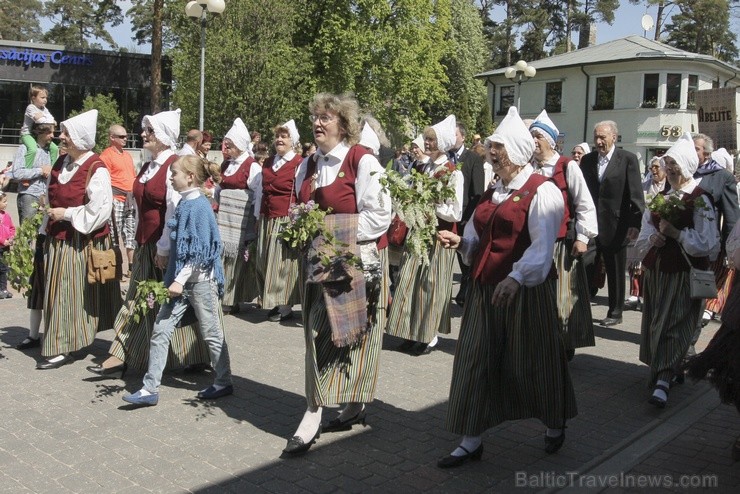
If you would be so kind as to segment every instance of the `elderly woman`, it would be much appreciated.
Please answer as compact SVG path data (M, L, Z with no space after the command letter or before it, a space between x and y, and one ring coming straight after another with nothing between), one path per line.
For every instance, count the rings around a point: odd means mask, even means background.
M218 203L218 226L224 246L222 258L226 281L222 303L225 311L234 314L239 312L239 302L250 301L259 295L256 280L255 261L249 262L245 259L245 250L251 248L249 244L257 238L256 220L259 215L262 187L261 167L251 154L251 140L249 131L241 119L237 118L225 136L224 141L227 157L221 167L221 182L216 188L216 196Z
M581 159L585 154L589 154L591 152L590 147L588 144L584 142L577 145L573 147L571 154L572 154L572 160L579 164L580 164Z
M300 303L299 278L299 255L277 237L282 226L287 220L290 205L297 202L295 187L297 168L304 159L294 151L300 144L300 137L293 119L275 127L273 144L276 154L266 160L262 169L262 197L261 202L258 247L258 253L260 264L259 271L263 280L262 293L262 306L272 308L267 316L270 321L283 321L292 317L292 306Z
M435 347L438 341L437 333L446 334L451 333L450 306L452 286L454 251L445 248L436 240L429 254L429 262L426 266L420 259L405 251L400 264L398 279L386 329L387 333L405 340L399 347L399 351L408 351L415 355L429 354ZM455 197L435 206L437 219L437 230L447 230L457 233L456 224L462 217L463 195L463 175L450 161L447 152L456 146L456 121L453 114L443 121L425 129L423 134L425 151L430 160L416 170L440 181L445 174L451 174L448 185L454 189Z
M126 299L115 320L116 335L109 350L110 356L103 363L86 368L92 373L109 377L122 377L129 365L140 370L147 370L149 358L149 344L155 319L159 308L158 303L137 322L133 316L138 283L153 279L162 281L170 246L170 230L166 224L173 214L181 196L172 188L170 167L177 159L175 149L180 129L180 109L145 116L142 121L143 148L151 154L152 159L143 165L134 183L132 192L137 210L136 247ZM185 326L176 330L172 340L168 361L169 367L201 366L210 361L208 351L196 328Z
M530 126L530 132L535 141L534 159L536 163L535 172L551 179L562 192L566 206L557 241L554 258L558 276L556 290L561 335L565 343L569 360L573 358L576 348L595 346L588 282L582 259L587 250L589 241L598 235L598 225L595 206L580 168L577 163L568 157L562 156L556 151L556 142L559 131L544 109Z
M330 284L324 284L307 276L303 306L303 321L306 344L306 389L307 409L297 430L282 452L287 455L299 454L308 450L322 432L321 419L323 407L334 404L348 403L337 417L322 427L325 432L348 430L356 423L365 423L365 403L373 401L377 377L387 298L387 257L383 248L377 253L376 244L391 223L391 201L379 182L383 169L377 159L365 148L357 144L360 136L357 101L352 96L321 93L315 96L309 107L317 151L300 165L296 180L296 193L301 204L313 200L323 210L332 209L325 219L337 226L334 234L349 247L376 254L380 261L380 290L366 292L363 273L355 274L350 281L351 290L336 295Z
M500 180L484 194L462 236L450 231L439 231L438 238L445 247L459 249L467 263L471 261L471 284L464 309L453 369L446 425L448 430L463 435L460 446L437 463L440 468L456 467L471 459L480 460L483 450L481 436L486 430L508 420L539 418L547 427L545 439L547 453L555 453L564 443L565 420L576 416L576 404L563 344L559 334L554 282L553 250L564 212L563 195L556 185L542 175L534 174L530 162L536 144L513 106L486 143L489 148L489 161Z
M97 110L91 110L61 123L61 141L68 154L57 160L50 173L47 191L49 208L42 229L47 234L44 309L45 336L42 347L42 356L48 359L37 363L37 369L55 369L73 361L70 353L92 344L97 331L112 328L114 316L121 304L119 282L90 283L87 278L88 246L102 250L111 248L112 244L108 222L112 208L112 193L110 176L105 165L92 150L95 144Z
M692 335L701 315L701 300L690 298L689 270L692 266L699 269L709 269L709 258L720 250L719 235L710 198L693 177L699 163L691 136L685 133L662 157L671 189L668 195L679 198L685 207L680 210L675 209L675 217L665 218L647 208L642 219L642 227L636 243L637 252L644 255L644 306L642 315L641 338L639 359L650 366L648 386L654 388L649 402L658 408L664 408L667 402L670 383L689 347Z

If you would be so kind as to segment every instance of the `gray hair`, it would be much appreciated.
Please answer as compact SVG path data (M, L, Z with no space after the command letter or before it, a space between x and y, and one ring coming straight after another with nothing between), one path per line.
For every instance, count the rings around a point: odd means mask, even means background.
M714 146L713 139L705 134L701 133L697 133L692 135L693 140L696 141L700 139L704 140L703 148L705 153L712 153L714 150Z
M599 127L609 127L609 128L614 135L619 135L618 128L616 122L615 122L611 120L605 120L595 124L594 129L594 130Z

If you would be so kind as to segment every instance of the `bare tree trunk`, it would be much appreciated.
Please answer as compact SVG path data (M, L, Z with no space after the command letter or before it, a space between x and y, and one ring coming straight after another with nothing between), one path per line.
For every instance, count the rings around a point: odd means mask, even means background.
M513 47L512 36L512 26L513 22L512 17L512 7L511 9L512 0L507 0L506 5L506 44L507 42L506 51L506 66L510 66L512 62L511 61L511 56Z
M572 30L573 1L574 0L567 0L566 21L565 37L566 47L565 49L566 53L571 51L571 43L570 39Z
M164 0L154 0L152 32L151 65L151 85L150 89L151 111L153 115L161 110L161 77L162 55L162 18L163 4Z
M665 6L663 1L658 1L658 8L656 18L655 31L654 40L659 42L662 26L662 21L664 8Z

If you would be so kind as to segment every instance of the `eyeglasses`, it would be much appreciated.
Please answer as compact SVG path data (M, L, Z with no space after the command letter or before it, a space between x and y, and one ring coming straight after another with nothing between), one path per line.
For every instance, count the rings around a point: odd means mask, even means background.
M328 114L314 115L313 114L309 116L309 118L312 123L315 123L317 119L322 125L323 125L327 124L335 120L337 117Z
M144 127L142 130L142 131L147 133L150 134L154 134L154 129L151 127Z

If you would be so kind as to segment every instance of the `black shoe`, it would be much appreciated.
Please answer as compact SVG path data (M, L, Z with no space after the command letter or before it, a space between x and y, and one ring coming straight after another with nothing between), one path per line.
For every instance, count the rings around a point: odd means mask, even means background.
M617 325L622 323L622 318L606 317L608 318L603 319L600 324L605 327L608 327Z
M438 461L437 466L440 468L453 468L461 465L470 460L478 461L481 460L483 451L483 444L481 443L477 449L471 452L461 446L458 446L466 452L466 455L458 456L449 455L442 458Z
M667 399L663 399L654 395L652 395L649 400L649 403L661 409L665 408L667 403ZM657 384L653 390L663 390L668 396L669 388L661 384Z
M12 293L6 290L2 290L1 292L0 290L0 299L7 299L12 298Z
M465 301L465 297L463 296L457 295L459 296L456 296L454 300L455 300L456 304L462 308L464 307Z
M234 305L225 307L223 311L225 314L229 315L233 315L237 314L241 312L240 305L239 303L235 303Z
M575 350L574 348L572 349L567 349L566 351L566 355L567 359L569 362L572 361L575 355Z
M282 315L280 315L279 320L279 322L284 322L290 320L294 317L294 314L291 308L291 311L286 314Z
M272 322L276 322L280 320L279 306L275 306L274 308L269 311L266 317L267 319L268 320Z
M16 349L20 350L24 350L33 348L40 347L41 343L40 338L32 338L29 336L24 339L21 343L16 346Z
M409 351L418 343L412 340L404 340L401 344L396 347L396 351L403 352L405 352L404 353Z
M51 362L50 360L46 360L38 363L37 362L36 369L41 370L45 370L56 369L64 365L74 362L74 358L68 354L63 356L63 359L55 362Z
M409 353L415 356L419 356L426 355L432 352L436 347L436 345L432 346L424 343L418 342L420 343L416 343Z
M197 364L192 364L186 365L183 369L183 373L189 374L200 373L204 372L211 367L206 363L199 363Z
M564 442L565 438L565 433L563 428L560 435L556 437L545 436L545 441L546 445L545 450L547 454L553 454L559 450L562 446Z
M342 421L338 418L329 421L326 425L322 426L322 430L327 433L345 431L351 430L352 426L359 423L366 427L366 410L364 407L358 414L351 418L344 421Z
M283 450L283 454L287 456L296 456L306 452L310 449L311 445L315 443L318 438L319 438L322 431L322 427L320 426L312 439L308 443L304 443L303 439L298 436L294 436L290 439L288 441L286 446Z
M115 378L122 379L125 374L127 370L127 363L123 363L116 366L110 367L108 368L104 367L100 364L93 366L87 366L86 369L91 372L100 376L111 378Z
M674 374L670 382L671 386L677 385L684 384L685 380L685 376L683 372L679 372L675 374Z

